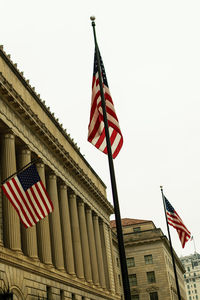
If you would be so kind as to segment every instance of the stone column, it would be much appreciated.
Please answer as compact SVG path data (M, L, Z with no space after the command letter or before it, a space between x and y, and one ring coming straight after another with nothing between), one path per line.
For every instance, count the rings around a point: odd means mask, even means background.
M39 257L42 262L48 265L52 265L52 263L51 246L50 237L49 220L47 215L45 218L39 221L36 225L37 232L38 250ZM46 186L45 181L46 183L45 177L45 173L44 164L42 163L38 163L37 166L37 170L42 181L44 185L45 186Z
M79 201L78 204L78 212L79 218L80 232L82 248L83 260L84 269L85 273L85 277L86 281L91 282L92 282L91 259L90 261L90 259L89 246L87 228L86 225L85 208L84 203L81 201Z
M69 210L67 187L65 184L61 184L59 188L60 211L61 225L62 237L64 253L64 260L66 269L69 274L74 275L75 275L74 257L73 253L72 240L71 228Z
M99 219L99 224L101 243L102 247L103 257L104 268L105 276L106 286L109 291L110 287L109 276L108 269L107 252L107 246L105 240L105 233L104 228L105 224L104 224L103 220Z
M5 247L21 252L21 245L20 224L20 220L18 215L15 209L7 198L3 196L3 225L4 243ZM11 133L6 133L2 139L2 180L5 179L11 175L16 172L16 165L15 142L15 136Z
M102 248L100 236L99 223L98 217L97 215L93 215L94 230L95 236L96 247L97 253L97 257L98 265L99 275L100 283L101 287L105 289L106 287L105 278L105 274L103 260Z
M91 209L87 207L86 210L86 218L88 235L89 243L90 255L91 261L92 273L93 283L98 286L99 286L99 275L97 261L97 255L95 241L94 235L94 231L92 217L92 213Z
M49 214L50 231L51 237L51 247L52 253L53 263L57 269L62 270L64 270L64 263L63 252L62 237L61 230L60 217L58 199L57 184L56 175L52 173L48 176L48 178L47 191L52 202L54 207L53 212Z
M36 225L32 227L26 228L25 227L22 223L21 225L21 231L22 249L24 253L24 254L34 259L38 259L37 244ZM27 148L25 148L21 150L19 156L19 167L20 169L26 165L30 162L31 162L31 153L29 149Z
M73 247L75 262L75 266L76 274L78 278L83 279L84 277L83 261L82 254L81 244L80 235L79 223L78 219L77 204L76 196L74 193L70 193L69 198L70 217L71 221L72 235Z

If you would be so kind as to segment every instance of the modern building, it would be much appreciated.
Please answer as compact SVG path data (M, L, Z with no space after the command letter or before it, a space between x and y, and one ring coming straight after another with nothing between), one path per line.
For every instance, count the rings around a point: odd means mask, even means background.
M82 155L79 149L59 122L34 89L4 51L0 46L0 178L1 182L33 160L37 159L36 166L41 179L46 187L54 206L54 211L47 217L38 222L36 226L26 229L20 222L16 211L0 189L0 296L6 298L12 297L16 300L34 299L65 300L73 299L80 300L112 300L121 299L116 287L113 259L112 239L109 216L113 213L113 208L106 198L106 189L105 185Z
M169 242L162 232L160 228L156 228L153 222L148 220L141 220L124 218L126 219L122 219L123 233L128 270L130 286L131 290L132 300L178 300L171 256L170 251ZM187 300L183 278L185 270L181 262L175 252L174 253L179 283L182 300ZM120 269L116 267L119 287L121 284L120 279ZM116 230L115 221L111 221L111 226L115 232ZM115 265L119 260L119 258L116 251L115 256Z
M186 272L184 275L184 281L188 300L199 300L200 298L200 254L196 253L195 253L188 256L180 257L180 259L185 268Z

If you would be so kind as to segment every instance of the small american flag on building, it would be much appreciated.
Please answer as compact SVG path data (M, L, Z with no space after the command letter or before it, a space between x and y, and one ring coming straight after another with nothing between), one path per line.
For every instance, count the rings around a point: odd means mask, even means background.
M53 211L53 205L40 178L35 165L33 164L3 184L2 187L4 193L7 197L16 210L19 216L21 221L26 228L30 227L36 224L40 220L46 217L49 213Z
M184 248L186 242L191 238L191 234L189 230L187 229L182 220L177 213L173 207L168 200L164 196L166 210L167 216L168 224L172 226L176 229L178 234L183 248Z
M101 98L99 81L97 59L96 51L95 50L94 62L94 66L92 88L92 98L91 105L90 120L88 128L88 141L94 145L97 148L106 154L107 154L107 147L106 140L104 123L102 106L101 105ZM107 80L105 71L102 59L100 58L100 63L102 78L103 87L106 106L107 117L108 121L108 126L110 138L111 147L113 158L117 156L121 148L123 143L123 139L121 131L119 125L118 119L116 115L112 99L110 93Z

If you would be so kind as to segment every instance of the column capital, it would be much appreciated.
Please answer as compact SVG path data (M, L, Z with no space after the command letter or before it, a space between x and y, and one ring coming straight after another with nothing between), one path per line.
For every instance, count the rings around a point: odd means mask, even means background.
M67 185L63 182L62 181L59 185L59 188L62 189L67 190Z
M92 209L88 206L86 206L86 212L87 214L91 214L92 213Z
M84 202L81 200L78 201L78 206L80 207L84 207L85 203L84 205Z
M39 168L44 168L45 165L42 160L41 161L36 163L36 166Z
M77 196L75 192L71 190L69 192L69 199L76 199Z
M3 138L10 139L15 139L15 135L13 131L12 130L9 130L5 131L3 135L5 137Z
M51 179L56 179L57 177L55 173L51 171L48 176L50 180Z
M21 155L22 154L30 154L31 152L31 151L27 145L24 145L24 146L20 148Z
M93 219L98 220L99 217L98 216L96 213L93 213Z

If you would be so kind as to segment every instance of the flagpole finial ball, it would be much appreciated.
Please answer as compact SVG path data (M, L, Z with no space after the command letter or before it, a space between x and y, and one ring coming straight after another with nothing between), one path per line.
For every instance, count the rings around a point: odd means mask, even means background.
M96 20L95 19L95 16L91 16L90 19L92 21Z

